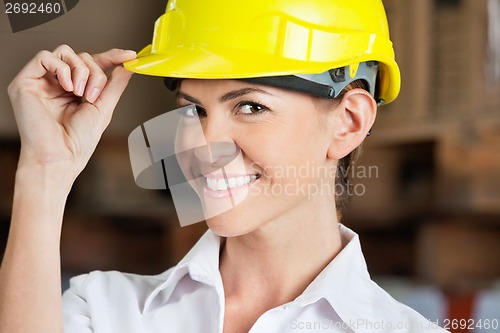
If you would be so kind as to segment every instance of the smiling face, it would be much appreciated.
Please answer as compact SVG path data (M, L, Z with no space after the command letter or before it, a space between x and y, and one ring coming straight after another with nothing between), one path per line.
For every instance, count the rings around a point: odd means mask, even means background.
M192 183L205 202L205 206L216 206L231 199L236 206L219 215L207 218L207 224L216 233L222 236L234 236L246 234L258 229L272 221L304 218L321 204L334 205L335 170L337 161L327 157L332 138L332 126L339 126L335 110L325 111L310 95L233 80L190 80L182 80L177 96L178 106L194 105L187 116L199 116L206 146L195 150L196 164L206 166L197 168L204 175L199 182ZM227 159L222 165L229 163L222 169L217 167L217 159Z

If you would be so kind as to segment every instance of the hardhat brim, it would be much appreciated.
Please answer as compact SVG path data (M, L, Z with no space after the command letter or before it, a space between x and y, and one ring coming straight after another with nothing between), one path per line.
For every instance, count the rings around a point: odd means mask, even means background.
M140 52L136 59L128 61L123 64L126 69L139 74L164 77L203 79L235 79L298 74L315 74L356 63L375 60L380 62L380 68L381 72L378 93L384 104L389 103L395 99L399 93L401 80L398 66L394 60L386 56L374 54L361 55L353 59L343 59L333 62L321 62L299 61L291 59L278 58L267 54L218 46L215 51L207 46L201 46L186 48L179 48L168 53L156 54L152 52L152 47L149 45Z

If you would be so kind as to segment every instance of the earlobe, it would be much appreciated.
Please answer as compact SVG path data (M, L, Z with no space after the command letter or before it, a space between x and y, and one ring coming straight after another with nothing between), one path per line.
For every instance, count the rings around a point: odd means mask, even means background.
M371 128L376 118L377 105L373 97L367 91L357 88L349 91L344 95L336 113L337 119L332 138L331 143L328 149L327 157L331 159L339 160L347 155L356 148L363 142Z

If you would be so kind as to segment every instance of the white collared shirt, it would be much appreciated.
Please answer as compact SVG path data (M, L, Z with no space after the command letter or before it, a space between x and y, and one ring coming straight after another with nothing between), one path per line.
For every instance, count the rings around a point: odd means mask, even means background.
M94 272L71 279L71 287L63 295L64 328L66 333L96 332L143 333L167 332L180 333L222 333L224 314L224 292L219 267L220 238L209 229L185 257L176 266L161 274L154 276L145 276L115 272ZM301 295L291 302L269 310L259 317L251 329L251 333L316 332L378 332L382 333L423 332L447 332L429 321L412 309L395 300L370 279L360 245L358 235L345 226L340 225L343 249L314 280Z

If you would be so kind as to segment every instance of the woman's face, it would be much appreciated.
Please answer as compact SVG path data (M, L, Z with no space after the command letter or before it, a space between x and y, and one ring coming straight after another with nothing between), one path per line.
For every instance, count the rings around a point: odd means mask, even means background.
M207 218L207 224L216 233L222 236L236 236L249 233L273 221L280 219L307 217L320 201L334 204L334 175L337 162L327 158L327 151L331 144L332 130L338 123L335 110L326 110L310 96L306 94L234 80L196 80L188 79L182 81L177 97L178 106L196 105L206 144L217 143L228 143L227 150L233 144L240 148L241 158L232 160L224 168L224 174L217 168L203 172L202 191L197 190L207 204L217 205L218 201L227 200L229 190L233 195L237 205L219 215ZM205 158L213 159L209 148L207 154L195 154L201 159Z

